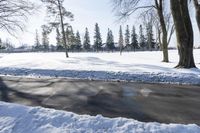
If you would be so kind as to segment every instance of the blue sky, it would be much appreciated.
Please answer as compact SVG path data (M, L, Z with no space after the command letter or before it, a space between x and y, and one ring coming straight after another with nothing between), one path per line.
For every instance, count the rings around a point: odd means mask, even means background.
M140 22L137 17L131 16L131 18L125 23L118 23L116 22L117 18L112 11L112 5L111 0L65 0L64 4L65 8L73 13L76 19L72 22L70 22L74 29L75 33L78 29L81 34L82 39L85 31L85 27L88 27L90 34L91 41L93 44L94 26L96 22L98 22L102 36L103 40L103 42L105 42L108 28L109 28L113 31L116 43L118 41L118 37L119 25L121 24L125 31L125 27L128 23L129 24L131 28L133 24L137 27L135 28L139 27L140 23ZM3 40L8 39L12 42L16 44L18 46L23 43L27 44L32 45L34 44L35 36L35 31L37 28L40 34L41 30L41 25L45 24L45 18L46 14L45 7L42 7L39 12L29 18L29 20L27 23L27 27L25 32L18 32L17 37L18 38L14 38L5 32L3 31L0 32L0 35ZM53 32L50 36L50 42L51 44L55 44L55 32ZM194 18L193 21L195 25L195 36L199 36L199 33L196 27L196 23ZM172 45L173 45L177 42L174 38L172 41ZM199 39L195 39L196 44L200 42Z

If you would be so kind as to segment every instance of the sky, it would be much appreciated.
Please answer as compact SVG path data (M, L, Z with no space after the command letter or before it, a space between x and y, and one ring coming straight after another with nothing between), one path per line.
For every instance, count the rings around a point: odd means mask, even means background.
M111 0L65 0L64 6L67 10L72 12L74 15L74 21L71 22L69 21L73 28L75 33L78 29L79 30L82 40L85 32L85 28L88 27L90 34L91 41L93 44L94 28L95 23L99 23L100 29L102 36L103 42L105 42L108 28L109 28L113 31L115 39L115 42L119 42L118 41L119 26L122 25L125 32L125 28L127 24L128 24L131 28L133 24L138 30L138 28L141 23L138 19L137 15L132 15L128 21L124 22L119 22L117 17L113 11ZM8 40L16 45L14 46L19 46L22 44L34 45L35 37L36 28L39 32L40 36L41 39L41 25L46 24L47 24L46 17L46 12L45 7L46 6L42 5L38 12L33 15L29 17L29 19L26 23L26 28L24 32L17 31L17 38L10 35L1 29L0 33L0 37L4 40ZM200 45L200 39L197 39L197 36L199 36L199 34L196 23L195 18L193 18L194 26L195 44ZM49 37L50 39L50 44L56 44L55 36L55 32L52 32ZM176 42L175 37L173 37L172 43L169 45L175 46ZM38 0L34 0L39 4L41 4ZM192 16L194 16L193 13Z

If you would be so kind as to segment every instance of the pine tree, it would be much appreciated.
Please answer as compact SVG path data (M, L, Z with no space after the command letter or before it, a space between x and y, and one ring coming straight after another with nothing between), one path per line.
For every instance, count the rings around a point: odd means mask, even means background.
M135 51L136 49L137 47L138 49L138 39L137 41L138 35L136 34L136 30L134 25L132 29L131 40L131 49Z
M130 47L130 34L129 27L128 24L125 32L125 46L128 50Z
M89 51L90 51L90 47L91 47L89 33L88 28L86 28L84 37L83 46L84 50Z
M40 40L39 39L38 30L36 30L35 43L35 49L38 50L41 48Z
M49 50L49 43L48 32L45 26L42 26L42 41L43 49L46 50L44 51Z
M63 47L61 32L60 34L59 28L56 28L56 40L57 50L64 50L64 45Z
M5 43L3 42L1 38L0 39L0 49L6 49Z
M3 49L3 44L1 38L0 39L0 49Z
M114 42L114 38L111 30L109 28L108 30L107 36L106 47L107 49L113 51L115 48Z
M76 47L76 45L75 47L76 41L72 26L68 26L66 30L66 37L67 41L66 41L70 50L74 51Z
M77 31L76 36L76 45L75 43L76 48L74 48L78 51L80 51L82 46L81 41L80 35L79 31Z
M119 41L118 42L120 50L120 56L122 53L123 49L124 45L123 47L124 40L123 37L122 26L120 26L119 35Z
M144 50L146 46L146 42L145 37L143 33L143 28L141 24L139 28L140 29L139 34L140 34L139 38L139 42L140 48L142 48Z
M95 29L94 42L94 51L95 49L98 53L99 50L102 50L102 45L103 47L102 40L100 32L100 29L97 23L95 25Z
M147 25L146 29L147 33L146 32L147 36L146 39L147 37L147 49L150 50L155 49L155 44L156 44L153 35L154 37L153 32L153 27L151 22L150 21Z

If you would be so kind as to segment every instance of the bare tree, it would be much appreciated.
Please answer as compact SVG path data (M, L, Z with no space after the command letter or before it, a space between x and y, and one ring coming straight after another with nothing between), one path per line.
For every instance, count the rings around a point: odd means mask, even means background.
M179 62L177 66L175 67L180 68L192 68L196 67L194 62L193 51L194 39L193 34L193 30L191 21L188 8L188 0L170 0L172 15L173 17L176 30L177 41L179 56Z
M64 0L40 0L45 3L47 8L47 12L49 13L49 17L51 20L49 20L50 27L55 28L53 27L58 28L58 26L61 26L62 34L62 40L64 41L62 41L66 51L66 55L67 59L69 57L68 54L68 49L67 42L65 34L65 26L70 25L64 21L66 20L64 19L69 18L71 20L73 20L73 14L65 9L64 5L63 7ZM54 21L52 21L53 18Z
M113 0L114 6L114 10L117 10L119 15L123 18L129 16L136 11L140 9L146 9L146 11L149 10L156 9L156 11L158 15L160 25L162 34L162 39L163 57L163 62L169 62L168 53L168 35L167 28L164 15L164 0L153 0L148 3L145 3L147 1L143 0ZM141 5L142 2L146 4Z
M174 35L175 28L174 23L172 21L172 16L170 12L165 11L163 12L166 25L167 33L168 37L167 46L169 46L173 33ZM156 12L155 14L155 10L150 10L153 15L153 23L156 30L157 38L156 37L156 42L159 42L160 50L163 50L162 37L162 31L161 27L162 28L159 21L159 16L158 16ZM149 15L147 14L149 13L145 13L145 14L142 15L144 16Z
M32 14L36 9L36 5L28 0L0 0L0 28L5 30L10 34L14 36L16 35L13 33L19 30L23 31L25 27L25 23L24 23L28 18L28 16Z

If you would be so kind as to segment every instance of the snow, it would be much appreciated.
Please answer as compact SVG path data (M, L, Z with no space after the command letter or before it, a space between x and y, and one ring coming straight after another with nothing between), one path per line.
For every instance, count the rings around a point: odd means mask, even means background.
M0 74L3 75L31 76L42 76L74 78L83 79L106 80L115 80L134 81L139 82L160 83L164 83L191 84L200 85L200 69L178 69L172 68L177 65L178 59L178 54L177 50L169 50L170 59L170 63L161 62L162 58L162 51L146 52L129 52L125 53L121 56L117 53L70 53L70 58L68 59L65 58L65 53L22 53L0 54ZM194 51L195 61L198 67L200 67L200 49Z
M200 133L200 127L194 124L185 125L177 124L169 124L149 123L145 123L139 122L135 120L123 118L116 118L112 119L104 117L100 115L95 116L83 115L79 115L69 112L59 111L51 109L47 109L39 107L30 107L14 104L0 102L0 133L86 133L84 132L91 133L95 133L93 132L100 133L140 133Z
M38 77L42 76L74 78L83 79L106 80L117 80L154 83L164 83L191 84L200 85L200 69L176 69L172 68L178 63L178 54L176 50L169 50L170 59L170 63L165 63L161 62L162 58L162 52L158 51L156 52L130 52L125 53L121 56L117 53L70 53L70 59L65 59L65 53L20 53L0 54L0 75L31 76ZM73 113L38 107L29 107L10 103L0 102L0 133L42 133L63 133L67 132L74 133L80 133L84 132L91 133L95 132L100 133L106 132L113 133L120 133L124 132L129 133L161 133L165 132L170 133L200 133L200 127L194 124L185 125L179 124L171 124L149 123L140 122L132 119L120 118L107 118L100 115L95 116L83 115L78 115ZM200 67L200 50L194 50L194 54L197 67ZM152 91L144 88L141 93L145 96L148 96ZM127 89L126 95L130 95Z

